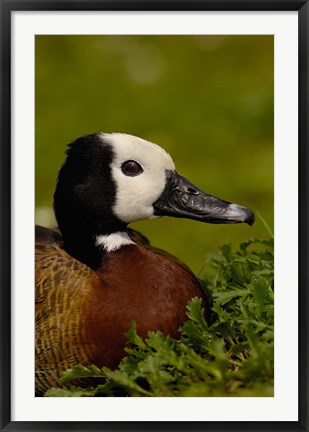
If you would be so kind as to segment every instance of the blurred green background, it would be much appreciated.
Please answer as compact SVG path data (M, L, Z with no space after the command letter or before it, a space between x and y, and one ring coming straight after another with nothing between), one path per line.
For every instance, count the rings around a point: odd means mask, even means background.
M274 156L273 130L274 86L274 36L58 36L35 36L36 61L36 223L48 226L55 226L51 208L57 173L63 161L66 145L77 137L94 132L123 132L136 135L161 145L172 155L178 172L210 194L251 208L260 215L273 230ZM249 237L268 238L270 233L258 215L255 225L211 225L188 220L165 218L131 224L150 239L153 244L170 252L186 262L195 272L199 272L208 254L217 250L219 245L230 241L236 245Z

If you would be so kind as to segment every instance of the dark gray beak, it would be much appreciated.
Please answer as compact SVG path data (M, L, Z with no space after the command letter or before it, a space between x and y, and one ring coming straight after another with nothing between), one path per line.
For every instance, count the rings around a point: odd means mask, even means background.
M219 199L204 192L195 186L185 178L172 171L166 171L167 181L165 189L159 199L153 204L154 210L154 214L158 216L169 216L181 218L187 218L209 223L223 224L242 223L253 225L255 218L253 211L247 208Z

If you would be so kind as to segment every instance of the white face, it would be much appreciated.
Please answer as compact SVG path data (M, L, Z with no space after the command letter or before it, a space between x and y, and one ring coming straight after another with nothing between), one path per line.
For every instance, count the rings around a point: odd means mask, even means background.
M130 135L117 133L111 134L101 134L111 145L115 156L111 164L111 170L114 181L116 185L116 198L113 212L122 222L129 223L137 220L154 218L154 212L153 205L161 195L165 187L166 181L166 170L175 170L175 166L171 157L166 151L157 145L137 137ZM129 160L137 162L142 167L143 171L139 174L135 176L131 176L125 175L122 169L122 165Z

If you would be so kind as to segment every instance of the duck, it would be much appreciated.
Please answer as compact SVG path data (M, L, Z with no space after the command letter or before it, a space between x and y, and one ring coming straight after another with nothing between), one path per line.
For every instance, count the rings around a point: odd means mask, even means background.
M188 266L172 255L151 245L147 238L127 225L135 221L162 217L187 218L202 222L218 224L254 223L254 214L251 209L215 197L204 192L177 172L171 156L159 145L132 135L121 133L95 133L78 138L68 146L65 160L58 174L53 206L58 227L54 229L36 226L35 257L35 396L42 396L49 388L59 386L60 373L78 364L104 366L115 369L126 354L126 334L135 320L137 332L142 338L146 338L149 331L160 331L175 338L179 337L179 329L187 319L186 306L189 300L195 297L202 298L203 311L207 311L208 305L206 294L199 281Z

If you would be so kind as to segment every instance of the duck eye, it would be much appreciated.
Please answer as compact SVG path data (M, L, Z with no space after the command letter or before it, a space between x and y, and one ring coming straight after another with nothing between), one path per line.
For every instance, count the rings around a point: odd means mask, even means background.
M136 176L142 173L143 171L143 169L141 165L137 162L133 160L129 160L125 162L124 162L121 167L123 173L127 176Z

